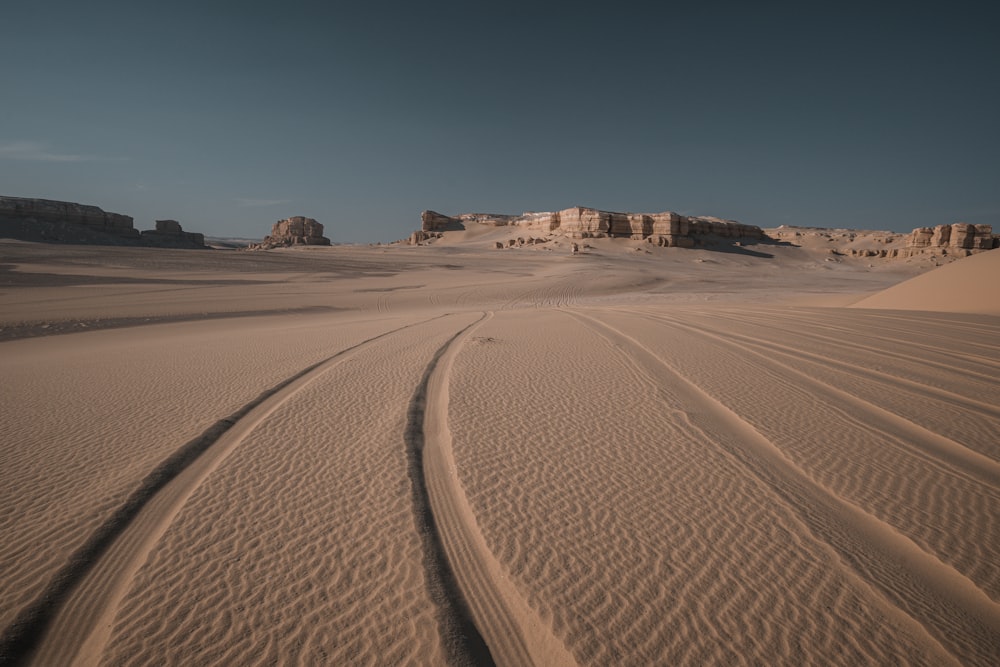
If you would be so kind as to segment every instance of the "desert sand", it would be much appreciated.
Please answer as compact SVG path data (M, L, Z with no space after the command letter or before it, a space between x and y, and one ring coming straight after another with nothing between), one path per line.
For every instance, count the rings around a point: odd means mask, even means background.
M674 665L995 665L1000 648L1000 252L987 252L947 264L836 257L821 247L733 246L717 250L662 248L625 240L593 239L574 255L566 242L494 251L490 232L452 232L428 247L351 246L246 252L56 246L0 240L0 656L8 664L71 665L331 664Z

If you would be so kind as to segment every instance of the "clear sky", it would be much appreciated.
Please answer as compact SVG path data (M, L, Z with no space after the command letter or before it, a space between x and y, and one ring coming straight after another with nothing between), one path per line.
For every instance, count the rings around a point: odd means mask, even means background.
M218 236L263 237L275 220L298 214L317 218L335 242L391 241L418 229L420 211L516 213L581 205L611 210L715 215L765 227L789 224L898 230L959 221L1000 225L1000 10L996 2L658 2L559 3L553 10L538 2L339 2L2 0L0 51L0 194L75 201L134 216L138 229L149 229L155 219L178 218L187 230Z

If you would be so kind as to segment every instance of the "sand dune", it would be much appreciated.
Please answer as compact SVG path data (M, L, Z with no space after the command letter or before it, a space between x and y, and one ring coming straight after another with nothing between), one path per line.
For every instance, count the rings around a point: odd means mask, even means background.
M989 252L974 255L944 266L930 273L915 277L856 303L854 307L902 310L925 310L941 312L1000 314L1000 295L997 291L997 286L1000 282L1000 254Z
M989 289L1000 254L983 253L914 277L918 266L824 261L822 253L772 246L723 253L597 240L576 257L561 247L495 252L478 236L423 248L333 248L256 253L206 253L7 244L0 302L0 503L8 510L0 521L0 657L11 664L844 664L993 664L1000 648L1000 324Z

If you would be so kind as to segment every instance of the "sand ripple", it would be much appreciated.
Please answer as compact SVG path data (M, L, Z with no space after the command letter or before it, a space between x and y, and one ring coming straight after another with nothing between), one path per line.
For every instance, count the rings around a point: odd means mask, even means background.
M411 509L406 459L401 439L409 396L433 351L453 334L454 322L425 325L415 342L401 346L398 341L372 346L313 382L254 431L224 465L201 486L151 555L123 603L104 661L110 664L163 664L162 646L169 645L177 664L212 662L251 664L279 662L398 663L443 659L435 607L426 589L420 540Z
M319 251L258 256L281 273L263 271L252 256L225 255L222 274L197 265L139 267L144 258L186 262L188 255L113 254L124 266L82 249L85 265L42 264L47 283L11 287L3 322L43 327L52 318L67 332L89 322L144 325L0 343L0 569L0 662L47 664L483 664L994 665L1000 645L1000 318L983 314L798 307L762 303L788 276L736 253L622 251L600 239L577 256L546 250L484 254L443 242L440 249L396 248L408 262L385 261L382 248ZM869 288L895 278L822 263L790 265L776 246L773 265L804 279L802 292ZM200 442L199 456L183 458L186 446Z
M636 361L635 352L605 338L582 320L568 326L559 313L521 314L500 314L478 331L479 345L469 344L455 365L451 412L456 456L462 479L490 545L582 663L798 663L823 655L823 662L841 664L901 662L933 664L947 658L940 645L940 633L926 634L922 617L915 623L844 561L783 493L748 472L744 461L729 454L735 445L726 425L711 427L719 415L685 412L683 398ZM761 404L785 407L799 440L819 440L839 466L855 466L855 459L828 440L839 432L819 430L813 420L795 420L793 405L743 382L763 369L741 370L720 349L702 350L674 329L634 322L630 329L667 360L696 359L730 372L716 383L707 371L679 365L710 391L739 398L738 413L759 413ZM963 655L969 662L985 661L990 647L988 634ZM910 489L897 503L904 507L921 506L920 489ZM974 486L957 491L968 500L976 496ZM868 471L855 468L852 473L864 480ZM969 558L984 558L977 545ZM908 509L915 516L927 510Z
M0 599L0 625L7 627L19 610L36 598L65 561L121 503L150 470L190 439L270 386L305 366L329 355L331 348L350 345L391 326L392 322L360 322L358 327L334 328L305 321L286 323L266 320L253 324L256 335L244 344L234 345L232 326L217 322L159 327L140 336L124 330L5 343L0 388L0 427L5 445L0 473L0 505L9 509L0 516L0 571L4 572L4 594Z

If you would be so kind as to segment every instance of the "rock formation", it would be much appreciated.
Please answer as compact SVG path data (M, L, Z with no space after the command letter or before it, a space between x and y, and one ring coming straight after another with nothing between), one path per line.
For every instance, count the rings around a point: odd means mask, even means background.
M915 228L906 238L905 247L881 249L874 251L870 249L854 251L850 254L868 257L910 257L927 254L937 256L956 256L960 257L995 248L1000 247L1000 237L994 236L991 225L981 224L974 225L960 222L955 224Z
M442 231L462 229L467 222L485 225L500 226L505 226L524 217L489 213L464 213L457 216L448 216L432 210L426 210L421 213L422 231Z
M828 249L832 254L868 258L906 258L923 255L939 258L944 257L958 258L1000 246L1000 237L993 235L991 225L971 225L964 223L917 228L906 234L887 231L877 231L853 229L830 229L783 226L766 231L772 239L797 245L826 240L830 245Z
M450 217L431 210L426 210L421 213L422 224L421 231L430 232L446 229L460 222L457 218Z
M133 217L107 212L96 206L60 201L2 196L0 200L0 222L5 233L24 240L78 243L109 243L126 244L138 242L140 234L133 226Z
M549 238L542 238L530 237L526 238L522 237L508 239L506 242L495 242L495 248L500 249L518 247L522 247L528 245L536 245L548 243Z
M412 233L409 238L404 241L407 245L421 245L434 239L441 238L442 234L441 232L429 232L421 230L417 230Z
M323 226L314 219L301 216L295 216L276 222L272 227L271 234L265 237L262 243L249 245L249 249L267 249L300 245L310 245L329 246L331 243L330 239L323 236Z
M203 234L184 232L178 222L173 220L156 220L156 229L140 232L133 227L133 217L105 211L96 206L53 200L10 197L0 197L0 235L30 241L100 245L136 245L176 248L206 248Z
M203 233L184 232L179 222L175 220L157 220L155 230L146 230L141 232L141 239L146 244L161 247L184 248L206 248Z
M495 214L467 213L452 217L428 210L422 213L422 231L429 232L456 228L466 223L472 223L499 226L515 226L548 233L559 233L572 238L622 237L637 240L644 239L662 246L691 247L712 237L739 239L766 239L762 230L758 227L710 217L690 217L671 212L649 214L612 212L584 207L573 207L555 212L526 212L518 216Z
M992 226L983 224L974 225L959 222L949 225L939 225L933 228L925 227L917 228L912 231L907 244L907 249L936 248L945 248L975 250L984 250L993 248L995 242L992 232Z

